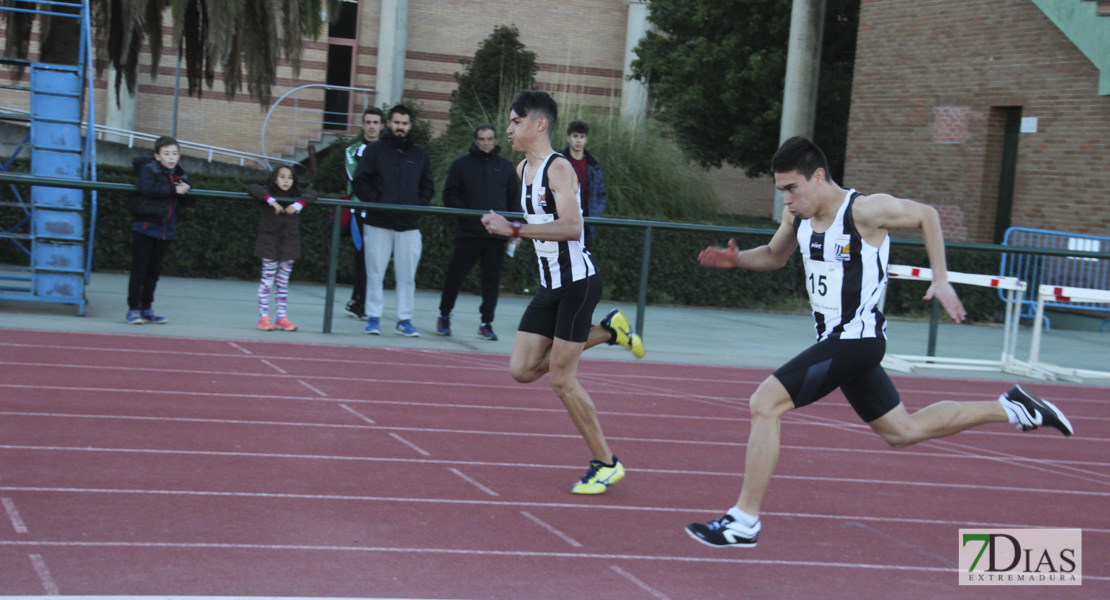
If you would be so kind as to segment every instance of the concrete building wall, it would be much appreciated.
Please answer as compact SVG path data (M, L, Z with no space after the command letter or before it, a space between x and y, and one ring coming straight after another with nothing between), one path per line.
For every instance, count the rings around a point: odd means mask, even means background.
M1011 225L1104 235L1110 228L1110 173L1103 166L1110 155L1110 96L1098 96L1099 71L1035 5L1027 0L922 0L917 2L871 0L862 2L848 141L845 184L867 192L881 191L934 204L940 210L948 239L990 243L994 230L1005 107L1021 106L1023 117L1037 117L1038 131L1020 135ZM1110 36L1110 18L1104 19Z

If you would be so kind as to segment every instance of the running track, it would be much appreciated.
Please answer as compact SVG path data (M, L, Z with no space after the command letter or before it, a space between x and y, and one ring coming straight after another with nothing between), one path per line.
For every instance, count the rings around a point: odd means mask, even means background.
M860 423L839 394L785 418L782 457L765 506L763 538L756 549L713 549L695 543L681 530L686 521L714 519L736 499L748 426L747 398L767 371L640 362L584 360L580 377L594 398L611 445L630 469L625 480L601 497L577 497L567 491L589 461L583 443L545 382L522 386L507 377L505 356L274 343L0 330L0 594L254 596L526 599L887 598L1108 598L1110 587L1110 389L1032 383L1029 387L1064 407L1078 432L1069 440L1050 430L1023 434L999 425L895 452ZM959 527L1082 527L1084 585L1070 588L958 587L956 569ZM1006 387L998 382L902 377L895 379L910 410L941 399L990 399Z

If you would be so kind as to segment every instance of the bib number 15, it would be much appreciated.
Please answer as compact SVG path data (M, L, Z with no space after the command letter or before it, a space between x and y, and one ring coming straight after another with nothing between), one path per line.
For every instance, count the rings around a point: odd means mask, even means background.
M828 288L825 275L818 275L816 276L811 272L808 278L810 286L811 294L816 294L823 297L827 294Z

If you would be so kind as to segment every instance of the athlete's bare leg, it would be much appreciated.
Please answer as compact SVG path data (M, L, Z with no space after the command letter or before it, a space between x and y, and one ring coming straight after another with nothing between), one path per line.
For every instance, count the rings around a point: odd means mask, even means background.
M766 492L779 455L781 416L795 407L788 393L773 375L762 383L750 400L752 421L745 461L745 469L742 492L736 506L746 513L755 516L759 514L761 501ZM926 440L947 436L983 424L1008 422L1006 412L998 401L966 402L945 401L936 403L910 415L901 403L883 416L868 424L893 447L902 448Z
M550 384L552 389L561 400L573 422L585 440L593 458L607 464L612 464L614 459L600 426L595 407L590 397L577 379L577 369L581 354L588 343L572 342L556 338L552 339L536 334L517 331L510 363L510 371L515 380L527 384L550 372ZM610 335L603 330L606 338Z
M1008 423L1007 415L1001 404L997 401L955 402L942 400L912 414L908 413L904 405L900 404L881 417L868 423L891 447L902 448L926 440L947 436L980 425L990 423Z
M750 399L751 423L748 444L745 457L745 468L741 493L736 505L739 509L752 516L759 516L761 502L767 490L779 456L780 438L780 424L782 415L794 408L793 401L785 388L774 376L769 376L760 385Z
M529 383L538 379L549 371L552 346L553 339L541 335L517 331L510 362L510 371L515 380L522 383ZM595 326L590 329L587 341L583 345L583 350L588 349L603 343L608 343L612 338L611 332L600 326Z

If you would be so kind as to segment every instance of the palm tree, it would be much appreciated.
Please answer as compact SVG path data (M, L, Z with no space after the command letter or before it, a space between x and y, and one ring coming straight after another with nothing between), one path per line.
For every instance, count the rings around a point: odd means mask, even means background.
M278 62L284 56L298 73L304 38L316 40L325 28L325 14L336 15L340 0L91 0L98 75L110 64L117 73L115 84L117 92L124 81L132 94L136 88L140 55L144 42L148 43L152 57L151 78L156 77L162 53L163 16L168 7L172 16L174 46L181 51L190 95L203 95L202 81L209 89L214 86L216 68L222 68L225 92L229 100L239 92L245 78L248 93L263 105L269 105ZM77 63L78 24L75 19L42 16L40 27L42 33L41 53L44 62ZM26 58L30 41L31 25L35 15L13 12L4 12L7 36L5 55ZM14 0L0 0L0 5L12 5ZM80 0L61 0L79 5Z

